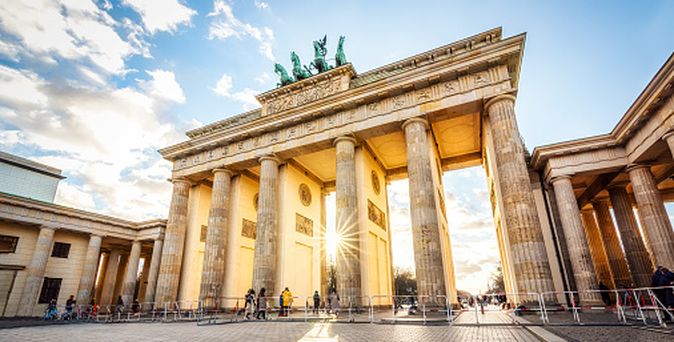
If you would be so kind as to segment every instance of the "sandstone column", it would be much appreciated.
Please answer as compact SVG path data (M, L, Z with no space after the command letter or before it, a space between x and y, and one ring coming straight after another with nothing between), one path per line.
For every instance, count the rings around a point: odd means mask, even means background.
M650 286L651 282L651 275L653 268L642 238L635 218L630 199L623 185L609 187L608 190L624 250L634 284L636 287Z
M128 308L133 302L137 279L138 273L138 269L140 258L142 243L136 240L132 242L132 245L125 274L124 281L121 293L122 299Z
M336 263L337 291L343 301L343 305L347 305L351 302L357 304L362 295L361 284L360 239L360 228L358 222L358 214L355 159L355 152L356 140L352 137L345 136L337 138L334 142L336 149L336 232L340 239L336 254Z
M553 178L552 183L555 190L555 194L569 253L571 260L573 273L579 295L580 304L585 305L601 304L600 293L585 291L597 289L597 282L587 241L584 233L577 202L569 175Z
M614 283L616 288L625 288L629 286L633 283L630 273L625 255L622 249L620 241L610 213L609 204L606 200L594 200L592 204L597 218L599 230L603 241L611 272L613 276Z
M440 240L440 227L438 221L432 170L432 164L427 131L429 127L427 120L420 118L413 118L404 122L402 126L405 135L406 147L407 168L409 181L410 213L412 226L414 254L418 296L431 296L431 302L439 295L445 296L445 277Z
M513 268L517 275L517 282L518 292L533 292L537 293L555 291L544 241L525 159L524 146L521 140L515 117L514 105L515 97L508 95L503 95L492 99L485 104L485 109L488 114L493 137L496 164L503 201L504 215L511 251ZM547 296L546 301L556 301L555 296Z
M648 165L630 165L627 169L633 189L635 199L637 203L639 214L643 223L642 229L650 244L654 262L657 266L674 267L674 232L654 177Z
M601 282L609 288L614 288L615 286L608 261L608 259L602 237L592 209L581 210L581 216L583 224L585 228L585 233L597 278Z
M274 156L262 156L259 161L261 165L258 198L258 204L254 258L253 283L253 288L258 293L262 287L266 289L266 293L275 295L279 289L275 288L278 232L278 170L281 160Z
M226 253L228 228L230 187L232 172L225 169L213 169L214 178L209 212L207 234L205 244L205 254L204 258L200 291L200 299L205 301L204 305L211 307L215 305L215 299L219 296L224 285L225 267L225 259Z
M117 249L112 249L109 255L106 270L104 276L100 299L98 304L103 305L108 305L112 303L113 299L114 291L120 260L121 255L121 251Z
M99 263L101 242L102 242L102 237L98 235L91 235L90 237L83 268L80 278L77 296L77 303L83 306L88 305L91 299L92 290L95 282L97 267Z
M31 262L25 270L27 274L21 298L20 298L17 316L33 316L34 307L37 302L42 285L45 271L49 256L52 250L53 239L56 229L55 227L41 226L40 230L32 257Z
M153 303L155 299L155 294L158 274L160 261L162 253L162 249L163 241L160 239L156 239L154 242L149 272L148 273L148 282L146 288L144 302Z
M156 291L155 300L159 307L163 307L165 302L172 302L177 300L178 289L180 278L185 237L187 226L187 217L189 194L191 184L187 179L178 178L173 180L173 192L170 207L160 265Z

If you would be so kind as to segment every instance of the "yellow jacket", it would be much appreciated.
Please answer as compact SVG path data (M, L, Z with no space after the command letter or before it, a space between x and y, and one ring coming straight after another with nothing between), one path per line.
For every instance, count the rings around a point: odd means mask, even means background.
M291 305L293 301L292 294L289 290L284 290L283 293L283 305L285 306L289 306Z

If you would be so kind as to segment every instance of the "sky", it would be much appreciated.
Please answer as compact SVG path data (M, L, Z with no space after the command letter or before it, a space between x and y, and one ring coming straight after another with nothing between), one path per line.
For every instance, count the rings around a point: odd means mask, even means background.
M288 2L260 0L240 1L127 0L117 1L102 0L20 1L0 1L0 149L62 169L66 177L57 194L57 203L136 220L167 216L170 195L170 166L155 150L185 140L184 131L258 107L253 95L275 87L274 61L289 66L289 53L294 50L305 60L311 56L311 41L328 34L328 48L333 52L338 35L346 36L345 53L359 73L501 25L505 37L527 32L527 37L516 108L521 133L529 149L539 145L608 132L672 52L674 1L565 1L561 2L521 1L390 1ZM443 176L458 288L473 291L481 290L499 261L483 170L479 167L447 173ZM393 182L390 187L393 245L396 266L411 267L412 259L406 182Z

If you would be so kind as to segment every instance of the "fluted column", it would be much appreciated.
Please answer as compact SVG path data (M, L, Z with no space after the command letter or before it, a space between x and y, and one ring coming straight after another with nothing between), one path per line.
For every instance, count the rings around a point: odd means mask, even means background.
M102 241L102 237L98 235L91 235L90 237L83 268L80 278L77 296L77 303L81 305L86 305L90 302L92 290L94 286L96 275L97 267L99 263L100 253L100 249Z
M276 294L278 289L275 287L278 234L278 172L280 161L276 156L265 156L260 158L260 179L259 184L256 235L254 256L253 287L257 293L261 288L265 288L267 294Z
M347 304L350 301L356 301L362 296L361 287L360 236L360 228L358 222L358 203L356 183L355 153L356 141L353 137L339 137L334 142L336 149L336 232L340 239L340 243L337 247L336 262L337 291Z
M595 200L592 203L596 216L599 229L604 245L610 268L616 288L622 288L630 286L633 282L628 266L626 258L621 246L619 237L613 222L610 211L608 201L604 200Z
M610 288L614 288L615 286L608 261L607 255L602 237L592 209L581 210L581 216L583 225L585 228L585 233L597 278L601 282Z
M629 266L632 279L637 287L650 286L651 282L651 275L653 268L642 238L635 218L630 199L624 186L620 185L608 187L608 190L621 239Z
M402 126L405 135L406 147L407 167L409 182L410 212L412 227L414 255L418 294L420 296L430 296L434 298L439 295L445 295L445 278L440 240L440 227L438 221L432 170L432 165L427 130L429 128L428 123L425 119L413 118L404 122Z
M581 304L586 305L590 305L601 302L599 293L590 293L585 291L597 289L597 280L592 263L591 255L583 229L578 206L572 185L571 180L569 176L561 176L553 179L552 182L555 192L556 199L565 236L571 260L573 273Z
M229 209L230 187L232 172L225 169L213 169L214 178L211 197L211 202L209 212L207 234L205 244L205 252L200 290L200 298L205 301L204 305L211 307L215 304L214 300L220 295L225 279L225 261L227 241L229 214Z
M56 229L55 227L44 226L40 228L38 237L29 266L26 269L26 278L17 313L17 316L33 316L34 307L37 302L40 292L49 256L52 249L53 239Z
M114 292L120 261L121 254L121 250L117 249L112 249L109 254L106 268L104 276L102 288L101 293L99 300L99 305L107 305L112 304Z
M674 232L654 177L649 166L643 165L630 165L627 169L630 179L637 204L639 213L643 223L643 231L647 237L656 266L674 267Z
M121 295L125 305L129 305L133 302L137 279L142 243L136 240L132 242L132 245L128 260L128 262L122 287Z
M177 299L183 255L184 243L187 226L187 220L189 195L191 184L187 179L173 179L173 190L166 230L157 284L157 288L155 296L155 300L161 308L165 302L173 302Z
M159 266L161 258L163 241L160 239L156 239L154 242L153 248L147 280L147 284L145 293L145 297L143 301L151 303L155 301L155 295Z
M533 292L537 293L555 291L540 223L532 190L524 152L524 146L521 140L515 117L514 105L515 97L508 95L503 95L492 99L484 106L488 114L493 138L495 157L503 203L504 215L514 270L517 275L517 282L518 292ZM555 296L548 296L545 300L554 301Z

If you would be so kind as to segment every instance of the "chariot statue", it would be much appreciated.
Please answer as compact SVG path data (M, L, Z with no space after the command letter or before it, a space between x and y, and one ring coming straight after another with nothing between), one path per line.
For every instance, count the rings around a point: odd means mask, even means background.
M326 59L327 51L327 34L321 39L313 41L314 53L314 59L308 66L301 64L300 58L295 52L291 52L292 72L292 76L288 74L285 68L280 64L276 63L274 72L280 77L277 86L281 87L310 77L317 74L330 70L332 68L328 63ZM345 36L340 36L335 55L335 67L339 67L348 63L345 55L343 46L345 40ZM314 69L316 73L311 73Z

